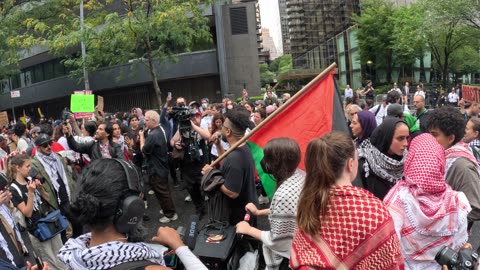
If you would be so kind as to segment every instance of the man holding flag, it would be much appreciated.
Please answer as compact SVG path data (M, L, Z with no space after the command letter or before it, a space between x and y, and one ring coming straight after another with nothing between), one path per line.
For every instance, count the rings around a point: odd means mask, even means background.
M258 199L256 193L254 178L254 172L255 166L250 149L245 142L237 146L235 150L231 151L224 159L220 169L224 179L224 184L220 186L220 190L227 198L228 206L231 211L228 220L231 225L235 225L239 222L243 220L246 213L245 209L245 205L251 202L258 207ZM228 112L221 131L222 136L221 140L227 141L230 145L234 145L242 139L249 124L250 113L241 106ZM216 138L215 142L220 155L223 154L223 148L220 144L220 139ZM206 164L202 170L202 174L206 175L213 167ZM252 224L256 224L255 217L251 217Z

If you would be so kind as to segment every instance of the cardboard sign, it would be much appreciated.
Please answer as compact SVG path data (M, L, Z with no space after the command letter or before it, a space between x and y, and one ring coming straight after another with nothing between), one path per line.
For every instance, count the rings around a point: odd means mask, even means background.
M476 86L463 85L462 88L462 96L464 100L469 101L474 103L478 103L479 101L479 97L480 87Z
M104 98L101 96L97 96L97 110L101 112L105 111L104 110Z
M71 101L70 108L71 112L75 113L78 112L94 112L94 106L95 108L94 101L94 95L74 94L72 95L71 96Z
M0 128L4 128L3 127L8 125L9 123L8 115L6 111L2 111L4 112L0 112Z

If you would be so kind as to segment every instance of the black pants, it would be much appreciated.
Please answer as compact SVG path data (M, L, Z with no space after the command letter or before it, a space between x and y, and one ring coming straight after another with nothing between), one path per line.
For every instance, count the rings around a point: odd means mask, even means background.
M176 212L168 182L168 177L161 177L157 175L150 175L149 178L150 185L156 196L163 211L165 216L169 218L173 217Z
M200 213L204 213L204 197L201 191L201 179L202 181L201 168L202 168L200 164L184 163L181 168L182 177L185 182L186 188L188 192L191 197L196 209L197 214Z

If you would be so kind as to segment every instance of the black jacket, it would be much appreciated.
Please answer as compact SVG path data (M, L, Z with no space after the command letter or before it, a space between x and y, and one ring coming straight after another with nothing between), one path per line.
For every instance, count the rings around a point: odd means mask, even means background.
M161 127L157 127L152 129L145 140L145 144L141 150L143 153L147 163L147 170L149 175L157 175L161 177L167 178L169 173L167 140L164 133L160 128Z
M102 154L101 152L99 143L96 141L92 141L85 143L80 143L76 142L73 136L68 136L67 141L70 149L76 152L84 154L88 154L92 162L93 161L102 158ZM112 158L125 159L123 152L120 145L110 141L109 144L110 144L109 151Z

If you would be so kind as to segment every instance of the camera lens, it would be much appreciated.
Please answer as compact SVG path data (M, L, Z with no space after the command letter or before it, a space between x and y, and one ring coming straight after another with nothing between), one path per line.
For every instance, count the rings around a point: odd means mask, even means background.
M452 249L447 246L445 246L436 254L435 259L437 263L443 266L444 265L455 265L457 262L457 253Z

